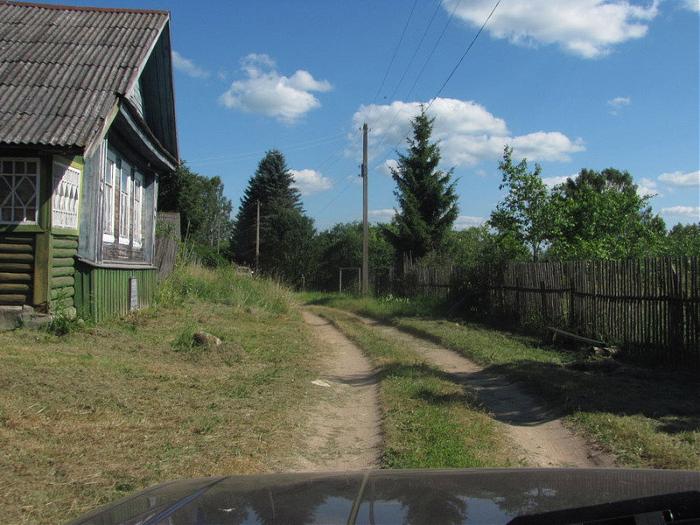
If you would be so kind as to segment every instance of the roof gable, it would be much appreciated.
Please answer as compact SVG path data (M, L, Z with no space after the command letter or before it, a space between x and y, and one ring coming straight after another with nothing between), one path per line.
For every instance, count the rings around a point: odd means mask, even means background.
M85 148L101 135L105 122L120 96L125 96L137 79L169 19L168 12L122 9L85 8L0 1L0 144L30 144Z

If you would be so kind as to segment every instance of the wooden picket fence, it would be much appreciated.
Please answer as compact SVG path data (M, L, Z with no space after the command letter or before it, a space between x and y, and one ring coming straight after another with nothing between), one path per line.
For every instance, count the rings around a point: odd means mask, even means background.
M586 260L580 261L528 263L510 263L502 267L480 267L467 273L451 267L433 268L410 265L404 274L405 290L412 294L449 297L455 302L467 298L466 307L477 304L482 314L509 319L524 327L557 327L589 338L602 340L655 362L672 362L679 365L700 368L700 305L699 258L695 256L633 259L621 261Z

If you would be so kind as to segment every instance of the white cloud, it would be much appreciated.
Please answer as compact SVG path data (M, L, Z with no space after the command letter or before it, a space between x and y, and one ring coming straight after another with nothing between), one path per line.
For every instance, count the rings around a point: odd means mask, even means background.
M582 139L571 139L559 131L540 131L513 137L504 120L495 116L477 102L446 98L438 98L433 101L428 113L436 118L432 137L439 140L443 158L448 164L458 166L472 166L485 159L498 159L502 154L504 145L509 144L514 148L514 156L536 161L569 161L571 154L585 150ZM387 148L395 144L402 146L411 129L410 121L420 110L420 102L395 101L387 105L362 105L353 116L354 127L358 127L364 122L368 123L374 145L380 140ZM373 151L374 156L382 152Z
M687 217L691 219L700 221L700 206L672 206L674 207L662 208L661 212L665 215L679 217Z
M612 108L609 112L613 115L618 115L621 109L622 108L631 104L631 97L624 97L620 96L614 98L607 101L608 106Z
M241 62L246 79L234 81L226 92L219 99L226 107L265 115L287 123L293 123L308 112L320 106L320 101L311 93L328 91L333 88L328 81L315 79L308 71L298 70L290 76L281 75L276 69L276 64L268 55L252 53L245 57Z
M209 72L197 65L190 59L186 58L176 51L172 50L172 63L174 68L193 78L205 78L209 76Z
M542 179L545 185L551 188L558 185L562 184L568 180L575 178L577 174L574 174L569 176L561 176L543 177Z
M454 224L454 229L460 230L465 229L471 227L479 226L483 225L486 221L484 217L459 215L457 219Z
M700 0L684 0L683 5L686 9L696 12L700 13Z
M655 196L662 196L658 189L657 183L652 179L646 178L642 178L640 182L637 186L637 191L638 195L642 197Z
M659 0L653 0L643 5L633 4L626 0L569 0L563 1L541 0L509 0L500 6L485 29L495 38L506 39L515 44L533 46L540 44L557 45L572 54L589 59L606 55L618 44L645 36L648 29L648 23L657 16ZM455 15L473 27L480 27L493 7L493 0L471 0L465 3L458 0L443 0L443 7L450 12L458 5Z
M289 169L294 181L293 185L300 191L302 195L309 195L329 190L333 186L332 181L330 178L322 176L318 171L311 169L305 169L299 170Z
M678 171L662 174L657 178L661 181L671 186L687 187L700 186L700 170L692 172L684 172Z
M621 97L616 97L607 101L608 105L615 108L619 108L625 106L627 106L631 104L631 98L629 97L623 97L619 96Z
M372 222L380 222L385 223L391 221L396 213L395 209L377 209L373 210L369 210L367 215L371 218Z
M398 161L395 159L386 159L383 163L379 165L377 169L384 175L390 177L392 176L392 169L398 169Z

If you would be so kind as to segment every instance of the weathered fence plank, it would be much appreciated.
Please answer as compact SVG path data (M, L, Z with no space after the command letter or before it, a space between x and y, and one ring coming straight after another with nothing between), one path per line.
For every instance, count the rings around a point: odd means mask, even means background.
M609 341L651 360L671 362L700 369L700 286L698 256L688 257L663 257L616 261L586 261L523 263L511 263L500 268L492 266L479 268L468 275L452 267L428 267L412 263L404 266L404 280L412 284L406 288L408 294L444 297L460 295L462 300L465 295L477 301L487 315L507 318L524 326L552 326L574 332L584 337Z

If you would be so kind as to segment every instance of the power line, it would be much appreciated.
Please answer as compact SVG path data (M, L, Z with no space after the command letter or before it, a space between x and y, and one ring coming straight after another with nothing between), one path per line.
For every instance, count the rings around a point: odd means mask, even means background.
M428 105L426 109L429 109L432 104L439 96L444 88L453 76L479 37L485 27L488 23L501 2L501 0L497 0L489 14L475 35L465 51L460 58L452 70Z
M325 137L321 137L314 139L297 143L281 148L285 151L295 151L307 149L338 141L344 137L347 133L343 132ZM258 150L229 156L223 156L203 158L192 160L191 158L188 162L203 165L234 160L238 160L254 156L260 155L265 153L265 150Z
M442 31L439 36L420 70L406 96L410 96L416 86L418 81L424 72L427 66L439 45L449 26L456 11L462 3L462 0L459 0L455 5L450 14L444 26Z
M441 0L437 0L436 4L431 17L413 53L396 86L391 94L389 98L392 100L403 82L404 79L410 68L413 64L418 52L421 47L434 20L441 5Z
M456 64L452 69L449 74L436 93L431 99L426 107L426 111L432 106L435 101L440 95L447 84L450 80L474 45L477 40L492 17L502 0L497 0L489 14L481 26ZM453 10L448 20L448 24L460 4L458 3ZM391 123L388 127L390 128L394 123L400 111L397 111L394 116ZM403 138L390 149L395 149L403 139ZM385 143L385 141L380 141L381 145ZM384 155L385 160L389 155ZM447 25L445 27L446 30Z
M399 49L402 43L407 29L416 7L418 0L414 0L412 7L403 29L399 40L394 50L388 66L385 72L381 83L373 99L376 100L381 92L383 88L389 73L397 55Z

